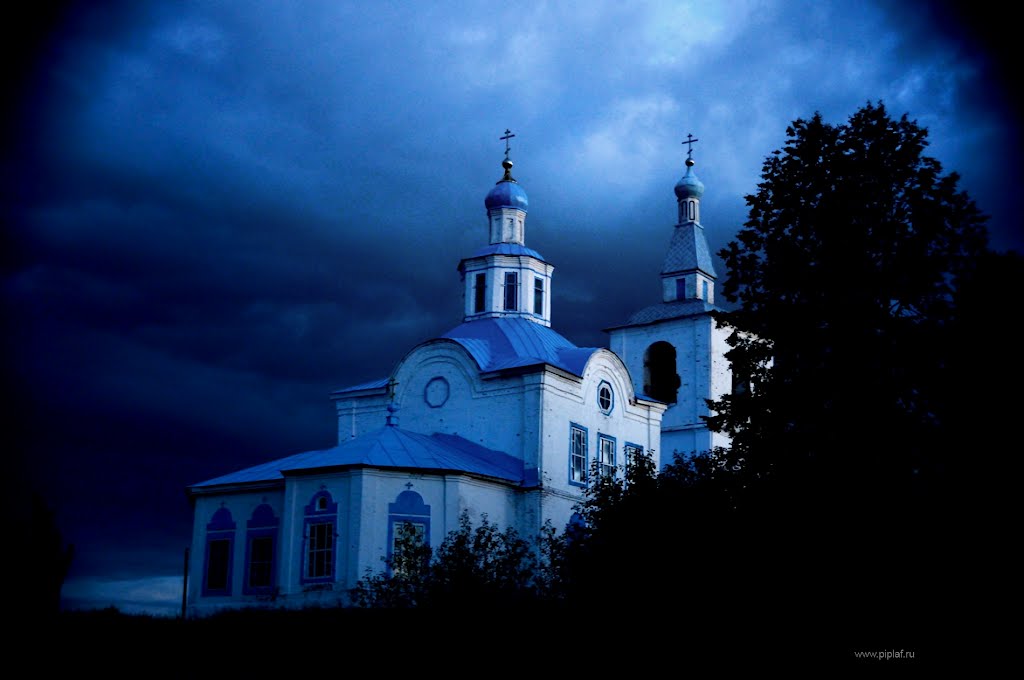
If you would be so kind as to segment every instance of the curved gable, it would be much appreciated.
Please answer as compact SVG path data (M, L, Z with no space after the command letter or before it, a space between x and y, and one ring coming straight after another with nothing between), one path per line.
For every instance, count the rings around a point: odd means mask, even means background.
M626 399L627 402L634 402L637 398L647 400L645 396L636 394L633 381L627 368L619 356L610 350L600 348L589 357L582 372L585 389L595 386L602 380L607 380L612 384L615 393Z

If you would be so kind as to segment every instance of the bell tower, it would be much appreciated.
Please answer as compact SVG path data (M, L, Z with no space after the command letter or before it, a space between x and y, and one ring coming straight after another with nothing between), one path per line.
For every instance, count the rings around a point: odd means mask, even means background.
M625 324L609 328L609 346L625 363L633 379L636 393L669 404L662 421L661 458L663 464L669 464L676 453L686 456L729 444L726 436L709 431L702 417L710 414L705 400L719 398L732 389L731 368L726 357L728 331L719 327L713 318L716 275L700 216L700 204L705 187L694 171L693 146L698 140L689 134L683 142L688 148L684 174L674 188L677 205L677 218L661 270L662 300L633 314Z

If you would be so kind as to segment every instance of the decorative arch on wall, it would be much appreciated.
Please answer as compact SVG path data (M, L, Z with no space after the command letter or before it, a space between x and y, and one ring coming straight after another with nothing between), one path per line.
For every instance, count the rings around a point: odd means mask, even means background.
M458 399L461 395L477 395L481 388L480 369L473 358L463 347L453 340L442 338L422 343L406 354L396 367L393 375L397 386L393 399L400 405L407 403L426 406L433 409L449 406L452 398ZM438 382L429 385L435 378L441 378L447 384L442 387Z
M648 396L666 403L673 404L677 402L679 388L681 384L681 379L677 372L677 355L675 347L666 341L659 341L650 345L644 353L644 392Z
M601 382L607 383L613 391L613 412L621 406L625 408L632 404L638 394L634 387L630 371L618 355L608 349L603 348L594 351L586 361L581 376L583 380L584 393L588 398L592 395L596 400L599 396L599 386Z

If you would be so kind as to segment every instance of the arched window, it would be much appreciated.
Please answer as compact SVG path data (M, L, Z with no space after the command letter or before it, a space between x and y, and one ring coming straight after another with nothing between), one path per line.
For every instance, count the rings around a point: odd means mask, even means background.
M403 541L411 539L421 545L430 545L430 506L426 505L421 495L416 492L407 489L399 494L394 503L389 503L387 546L388 563L392 565L401 565L403 561L401 551L403 547Z
M206 543L202 592L203 596L231 596L234 537L236 525L228 509L222 506L213 515L206 528Z
M663 402L673 404L677 402L677 393L681 383L680 378L676 371L676 349L666 341L660 341L652 344L645 353L644 360L644 391L646 395Z
M336 530L337 506L328 491L322 490L315 494L305 509L304 526L304 565L301 579L301 583L325 583L334 581L335 573L337 534Z
M269 504L264 503L256 507L247 523L245 580L243 590L244 594L267 594L273 592L276 573L276 554L278 527L279 521Z

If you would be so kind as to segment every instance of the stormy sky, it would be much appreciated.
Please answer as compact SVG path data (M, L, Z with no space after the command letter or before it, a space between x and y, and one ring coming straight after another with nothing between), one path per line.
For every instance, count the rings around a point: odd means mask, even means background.
M335 441L330 390L387 375L408 349L462 321L458 263L488 238L483 198L501 174L502 132L511 127L514 174L530 197L526 242L554 264L553 327L581 346L604 346L604 329L659 298L658 272L676 215L672 187L682 174L686 134L695 135L696 171L707 187L701 214L713 251L725 245L747 216L744 196L755 191L764 158L784 143L787 123L816 113L838 124L867 102L882 101L895 117L905 113L930 130L929 151L990 216L991 245L1021 251L1024 239L1013 200L1021 184L1017 78L994 36L994 13L978 15L950 2L801 1L659 2L252 2L41 3L5 28L2 170L4 363L8 468L18 481L17 503L32 489L42 494L77 553L64 592L70 602L172 612L180 599L181 553L190 540L191 520L185 485Z

